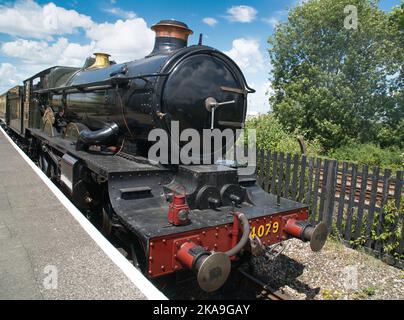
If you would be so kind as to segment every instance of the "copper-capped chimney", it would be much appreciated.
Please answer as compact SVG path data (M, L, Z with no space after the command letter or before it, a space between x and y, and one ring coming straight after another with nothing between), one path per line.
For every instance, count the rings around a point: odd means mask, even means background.
M161 21L151 27L151 28L156 34L155 45L153 50L150 56L160 54L167 54L178 49L182 48L187 46L188 38L193 32L185 23L174 20L161 20Z

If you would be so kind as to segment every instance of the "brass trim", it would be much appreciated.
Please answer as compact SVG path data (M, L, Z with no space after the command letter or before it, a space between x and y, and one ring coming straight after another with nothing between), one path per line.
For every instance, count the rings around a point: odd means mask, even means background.
M105 53L100 53L96 52L98 53L94 53L95 57L95 62L89 67L86 69L95 69L104 68L110 65L110 61L109 60L110 55Z

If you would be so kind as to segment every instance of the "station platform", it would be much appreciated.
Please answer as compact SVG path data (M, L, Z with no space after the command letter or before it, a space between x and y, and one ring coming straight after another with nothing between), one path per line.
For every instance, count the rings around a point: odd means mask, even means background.
M165 299L164 295L159 291L108 242L67 199L42 173L15 145L1 128L0 133L0 299L151 299Z

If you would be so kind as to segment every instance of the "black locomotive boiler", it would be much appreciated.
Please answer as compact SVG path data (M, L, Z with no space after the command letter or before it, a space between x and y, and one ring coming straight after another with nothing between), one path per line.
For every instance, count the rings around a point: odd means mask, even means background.
M191 128L201 132L205 129L238 129L243 127L247 108L247 95L252 92L238 66L226 54L202 44L187 46L188 37L192 32L185 23L172 20L162 20L151 28L157 33L153 51L145 58L120 64L110 61L108 54L96 53L94 58L88 58L82 68L56 66L45 70L25 80L23 86L14 88L0 98L0 116L7 127L26 142L28 152L50 179L58 183L79 209L91 217L99 215L105 235L118 237L129 244L134 262L148 277L155 278L188 269L196 273L199 285L204 290L210 292L219 289L226 281L233 263L243 256L263 254L270 247L292 237L309 242L314 251L320 250L328 237L325 224L314 226L308 222L308 209L306 205L283 199L279 201L272 195L265 193L256 183L255 175L240 175L234 166L227 163L206 165L202 164L192 165L153 162L147 158L151 143L147 138L151 129L160 128L170 133L172 121L178 121L180 131Z

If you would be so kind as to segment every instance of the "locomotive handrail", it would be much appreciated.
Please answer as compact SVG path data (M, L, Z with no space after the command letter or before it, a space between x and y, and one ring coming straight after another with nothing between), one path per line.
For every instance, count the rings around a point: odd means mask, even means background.
M120 84L127 83L131 80L136 79L141 79L147 81L146 78L153 77L158 77L167 76L171 73L155 73L151 74L145 74L129 77L114 77L105 80L83 84L61 87L50 88L37 90L34 90L34 93L47 93L51 92L56 93L60 92L67 93L65 92L71 93L91 91L107 89L112 88Z

